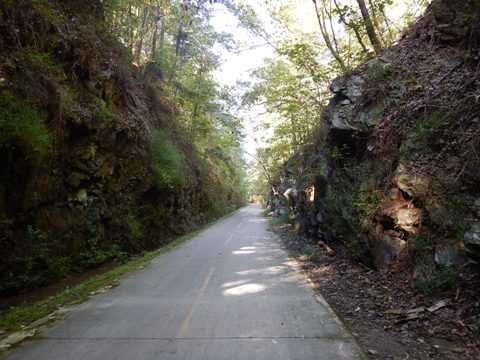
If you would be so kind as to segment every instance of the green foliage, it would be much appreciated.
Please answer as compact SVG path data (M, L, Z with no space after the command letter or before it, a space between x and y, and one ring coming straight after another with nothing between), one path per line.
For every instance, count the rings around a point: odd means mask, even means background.
M45 119L40 116L34 111L32 106L19 102L10 92L4 91L0 93L0 149L20 148L25 153L25 157L31 159L39 160L50 152L52 136L45 124Z
M399 150L400 157L403 159L412 159L422 150L430 148L429 144L437 141L441 134L442 129L448 124L450 120L456 116L455 110L449 111L432 110L423 114L419 118L415 119L415 123L408 132L405 139L402 143Z
M434 249L434 241L431 234L419 234L415 235L410 235L408 241L410 247L414 250L417 255L421 255L423 256L431 254Z
M292 218L290 214L283 214L276 217L274 217L270 220L270 224L273 226L278 226L283 224L287 224L291 222Z
M343 242L347 249L355 256L360 258L365 254L366 246L362 233L370 227L373 219L378 209L378 205L380 201L380 193L364 189L356 194L347 192L343 193L339 193L329 192L323 200L323 205L327 215L327 221L322 224L323 230L331 234Z
M355 164L355 159L353 158L349 148L346 144L343 144L341 147L335 146L330 149L330 156L337 170L342 170L346 172L351 172Z
M170 140L165 132L161 130L157 130L153 137L154 164L154 168L158 177L157 182L161 188L168 188L183 184L184 176L182 172L182 165L184 160L173 143Z
M65 74L63 72L59 64L55 60L52 53L48 52L39 52L33 48L29 47L25 49L24 48L23 52L34 64L39 66L60 78L58 79L62 81L66 80Z
M382 194L378 189L374 188L369 189L360 191L355 198L354 203L354 207L357 215L358 221L362 229L366 229L371 223L377 213L379 205L382 199Z
M458 273L452 266L443 266L436 268L430 265L426 266L421 266L416 269L417 274L413 279L414 288L418 291L428 296L438 297L451 292L458 286Z
M204 226L203 228L178 238L163 245L156 250L145 253L139 257L132 258L128 262L121 264L106 272L92 277L77 285L43 301L32 304L23 304L10 308L5 311L0 312L0 328L10 331L15 331L19 330L24 326L32 322L48 315L58 308L59 304L64 305L77 303L88 299L92 293L109 285L111 286L117 284L120 278L129 272L136 269L140 266L148 263L156 257L169 251L178 245L192 238L216 222L212 222Z
M0 292L5 293L13 289L17 289L26 290L44 285L64 277L68 272L68 258L58 256L55 245L49 238L46 233L41 230L29 225L26 230L27 236L23 245L21 252L10 253L8 258L2 259L9 267L2 275L2 280L0 283ZM10 247L11 237L4 237L0 239L0 243L4 249Z
M48 0L31 0L30 2L37 12L39 13L47 20L55 23L55 20L59 20L56 18L58 17L53 14L50 6L48 2Z
M444 207L447 211L451 220L451 222L457 225L462 229L459 230L464 230L461 225L464 224L466 219L469 215L474 204L475 200L473 197L468 195L458 193L460 194L456 194L448 195L441 197L441 202Z
M316 245L311 244L307 244L303 249L302 251L304 255L306 255L310 260L314 260L320 256L321 254L321 252L318 246Z
M363 73L367 80L371 83L377 84L391 81L391 77L388 70L387 66L380 61L377 60L370 63L369 66L365 69Z
M105 263L109 260L115 259L119 260L123 259L127 257L127 253L121 250L117 244L114 244L110 247L106 249L102 249L106 246L102 243L102 239L98 237L90 238L86 243L86 249L79 253L79 266L82 268L93 268Z
M372 105L371 104L369 112L371 116L374 120L376 122L380 120L384 112L385 108L385 106L381 103L377 103Z

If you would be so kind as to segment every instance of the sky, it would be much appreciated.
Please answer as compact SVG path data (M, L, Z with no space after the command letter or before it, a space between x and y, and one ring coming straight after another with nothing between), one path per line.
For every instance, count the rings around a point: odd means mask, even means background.
M274 50L270 45L266 44L264 39L255 36L240 26L238 20L220 4L215 4L212 24L217 31L231 33L236 41L242 44L240 53L232 53L217 45L215 51L221 55L222 64L213 74L219 84L232 86L238 81L253 81L250 75L253 70L262 66L265 58L274 57ZM296 20L296 25L298 29L313 36L318 36L318 26L313 5L311 0L294 0L293 16ZM255 137L252 127L252 122L259 119L265 111L261 105L238 114L244 121L246 134L245 143L245 149L247 153L254 154L257 147L262 144L260 136ZM275 23L269 16L261 0L237 0L253 7L263 22L268 33L273 33L276 29ZM405 10L405 2L398 0L389 8L389 17L394 20L398 20L402 17ZM276 4L288 2L288 0L276 0ZM258 144L254 139L257 138Z
M219 32L227 32L233 34L235 40L241 44L241 51L238 53L229 52L218 45L215 50L221 54L222 62L221 66L214 73L214 77L220 84L233 86L238 81L255 81L250 75L253 70L262 66L265 58L274 57L274 50L270 45L266 44L265 40L252 34L241 26L235 16L230 13L220 4L216 4L212 22L215 29ZM252 121L254 122L263 116L268 116L262 106L257 106L252 109L241 112L239 115L244 121L246 135L245 142L245 149L247 153L247 161L250 154L254 154L257 147L262 144L261 140L262 136L254 133ZM299 22L305 31L312 30L315 26L315 19L311 0L298 0L296 3L296 17L303 20ZM276 27L265 8L259 5L260 0L239 0L244 3L253 6L263 22L267 32L273 33ZM280 4L284 0L278 0Z
M219 46L214 50L221 54L222 62L221 66L214 72L214 77L220 84L231 86L235 85L237 81L254 81L251 77L251 72L262 65L265 58L274 56L274 49L261 38L255 36L245 29L241 27L235 16L230 13L221 5L216 5L212 23L215 28L218 32L225 32L232 33L236 41L240 43L242 51L238 53L231 53ZM254 154L255 150L258 146L253 129L252 122L260 116L265 110L260 106L246 111L242 111L239 115L243 120L246 136L244 146L247 156L247 161L249 161L249 154ZM265 12L261 12L262 19L268 25L268 16ZM246 2L254 5L255 1L251 0Z

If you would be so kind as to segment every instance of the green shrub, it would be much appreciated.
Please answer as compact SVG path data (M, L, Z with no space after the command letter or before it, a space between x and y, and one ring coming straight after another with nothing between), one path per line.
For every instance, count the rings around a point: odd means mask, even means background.
M102 240L100 237L95 237L88 240L86 244L86 249L79 254L79 260L81 268L93 268L102 264L110 260L117 259L124 259L127 257L127 253L121 250L119 246L115 244L111 245L109 248L103 249L101 244Z
M430 254L434 249L434 242L432 236L429 234L420 234L416 235L412 235L410 236L408 241L411 248L415 251L420 254Z
M165 132L159 129L153 136L154 158L154 168L158 177L157 182L160 187L163 188L171 187L182 184L184 180L182 170L183 160L182 156L178 151L174 144L170 140Z
M426 265L426 266L417 269L418 274L413 279L414 288L418 291L428 296L440 296L452 291L458 286L458 275L456 270L450 266L442 266L438 268Z
M270 220L270 224L274 226L280 225L283 224L287 224L291 222L291 218L289 214L282 214L281 216L275 217Z
M30 225L26 227L26 238L22 239L23 243L19 249L15 252L10 252L8 256L4 256L0 280L0 294L7 295L14 291L23 290L27 290L51 283L65 276L69 272L68 262L68 258L60 256L56 249L56 245L48 236L45 232ZM0 239L0 247L6 248L11 247L13 240L11 236L5 236Z
M315 245L309 244L304 247L303 252L309 259L313 260L317 258L321 253L320 249Z
M51 134L45 126L45 119L41 117L31 108L24 104L19 103L19 99L15 99L9 92L4 92L0 94L0 148L21 147L25 152L27 158L35 158L42 157L48 153L51 149Z
M449 121L459 115L454 110L446 111L441 111L435 110L419 116L410 127L403 142L401 143L399 151L400 158L406 160L414 159L417 154L430 150L436 151L432 146L438 143L444 129L449 123Z
M58 75L62 73L62 71L58 63L54 59L52 53L46 52L40 52L30 47L25 49L25 54L31 61L52 73Z
M461 232L465 231L463 225L467 217L475 202L475 198L465 194L451 194L453 195L448 195L441 198L442 205L444 206L448 213L452 222L454 223Z
M365 69L364 73L367 80L373 83L386 82L390 81L391 79L390 72L389 74L389 69L383 64L379 61L374 61Z

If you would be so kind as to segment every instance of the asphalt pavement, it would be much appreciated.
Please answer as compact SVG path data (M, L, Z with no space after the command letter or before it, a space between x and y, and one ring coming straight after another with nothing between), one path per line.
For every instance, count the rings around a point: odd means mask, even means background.
M120 285L68 310L65 318L41 329L40 334L7 353L4 360L133 360L176 359L195 360L238 359L253 360L311 359L330 360L360 358L355 341L345 330L322 297L315 293L304 276L267 229L267 222L259 205L249 205L166 254L159 256L144 268L135 271L121 280Z

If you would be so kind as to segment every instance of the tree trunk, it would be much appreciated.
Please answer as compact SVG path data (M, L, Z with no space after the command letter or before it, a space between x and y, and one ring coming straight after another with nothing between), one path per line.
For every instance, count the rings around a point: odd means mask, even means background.
M338 52L335 48L332 43L326 27L323 11L320 13L321 10L319 9L318 4L316 0L312 0L314 4L316 13L317 19L321 33L327 47L339 65L343 73L347 72L347 68L343 60Z
M157 44L158 28L161 16L161 12L160 5L157 5L156 10L155 21L154 25L154 29L152 39L152 61L155 61Z
M169 79L169 83L171 83L174 77L178 65L180 54L180 50L182 42L183 36L183 17L181 17L177 32L175 46L174 59L172 65L171 73Z
M141 59L141 53L143 45L143 41L146 33L147 26L147 21L150 9L150 8L147 4L143 10L143 14L141 28L139 38L136 44L135 49L135 55L134 57L137 61Z
M166 24L165 21L165 17L162 11L161 12L160 28L159 45L158 53L161 58L163 55L165 39L165 28Z
M132 4L129 4L129 12L128 10L130 24L129 25L129 44L128 46L131 51L133 50L134 36L134 30L133 17L134 17Z
M334 3L338 11L339 17L340 17L340 21L344 24L346 28L348 28L352 29L358 42L362 49L364 53L368 53L368 50L362 38L357 26L353 26L349 25L345 18L344 14L340 11L340 8L336 0L334 0Z
M380 43L377 35L371 18L364 0L356 0L359 6L361 13L363 19L365 24L367 34L376 54L379 54L381 50L381 45Z

